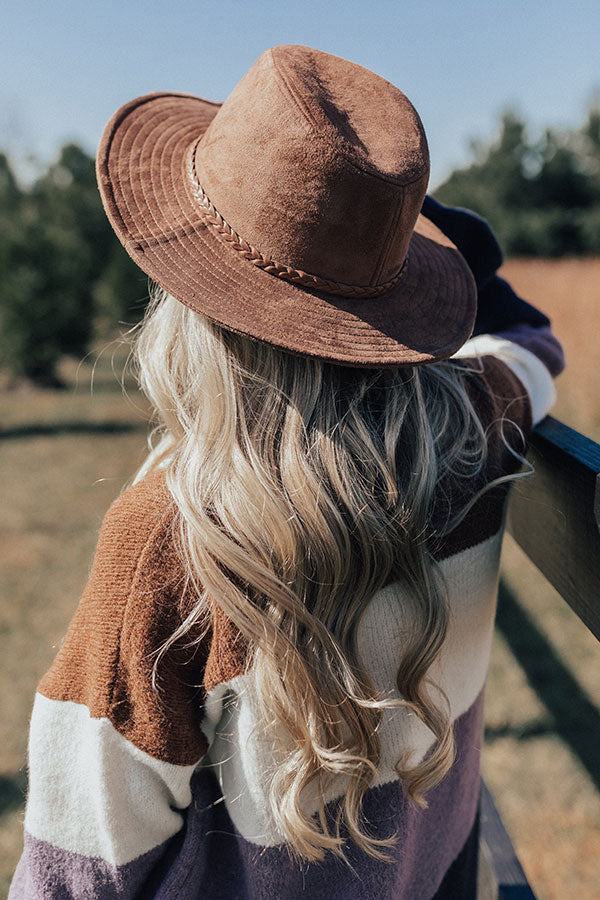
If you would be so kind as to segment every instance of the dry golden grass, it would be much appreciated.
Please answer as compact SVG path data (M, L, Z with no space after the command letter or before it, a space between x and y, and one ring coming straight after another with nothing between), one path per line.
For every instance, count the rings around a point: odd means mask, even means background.
M509 260L500 272L512 285L518 293L538 306L551 318L554 330L564 344L568 367L557 381L558 397L553 415L596 440L600 439L600 259L581 260L575 259L558 260Z
M22 803L26 780L24 774L28 721L36 684L53 659L85 583L100 523L106 510L144 457L148 406L131 385L131 397L126 400L112 371L109 353L101 358L94 393L90 394L91 365L67 364L65 373L72 386L68 391L23 390L0 395L0 461L3 483L3 501L0 511L0 566L3 572L0 599L0 633L3 639L1 677L4 688L0 726L0 897L5 896L22 846ZM118 369L123 364L123 353L119 354Z
M600 728L600 648L596 640L508 535L503 548L502 575L504 587L499 596L498 615L486 695L486 739L482 761L483 773L517 849L522 864L538 897L552 900L575 896L585 900L596 898L600 875L600 756L597 751ZM514 602L518 603L518 616L514 616Z
M583 900L597 898L600 881L600 754L596 751L600 741L600 649L598 643L510 538L504 540L502 577L526 616L511 623L509 599L501 595L486 698L486 742L482 762L484 774L515 843L523 865L538 896L552 900L575 896ZM600 337L600 260L565 260L509 260L500 272L520 294L548 313L566 352L567 368L557 381L557 402L552 414L588 436L600 441ZM544 697L530 687L532 680L538 687L545 682L548 686ZM567 734L561 734L561 718L569 718ZM517 664L512 652L521 645L521 665Z
M0 515L0 563L3 573L0 601L0 629L6 650L2 653L3 714L0 724L0 897L5 893L22 845L22 808L27 727L35 685L52 660L84 585L101 518L144 455L147 405L133 390L131 401L125 401L111 369L109 351L99 364L94 395L89 392L90 364L65 366L68 380L79 385L66 392L23 392L0 397L0 449L4 494ZM525 616L515 621L509 594L501 597L487 693L486 728L483 769L537 895L548 900L576 896L581 900L595 899L600 878L600 799L597 787L600 765L589 765L600 735L597 719L590 723L588 714L600 706L599 644L509 540L504 553L504 578ZM560 378L556 416L589 435L600 438L600 410L596 390L600 343L597 338L600 301L600 261L567 261L557 262L510 261L503 272L521 293L548 312L567 351L569 370ZM571 732L561 727L561 710L574 710ZM581 709L581 729L575 727Z

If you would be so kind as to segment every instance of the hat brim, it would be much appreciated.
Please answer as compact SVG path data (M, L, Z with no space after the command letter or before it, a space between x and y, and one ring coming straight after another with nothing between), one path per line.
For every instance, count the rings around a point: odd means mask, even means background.
M188 184L186 166L191 145L203 134L221 105L187 94L157 93L137 98L119 109L104 129L97 156L98 183L106 213L123 246L141 269L177 300L227 329L276 346L290 352L313 356L344 365L378 367L423 364L449 357L471 336L476 312L476 286L468 263L449 239L425 217L419 216L411 239L404 274L390 292L371 298L349 298L329 295L286 282L251 264L217 236L203 220Z

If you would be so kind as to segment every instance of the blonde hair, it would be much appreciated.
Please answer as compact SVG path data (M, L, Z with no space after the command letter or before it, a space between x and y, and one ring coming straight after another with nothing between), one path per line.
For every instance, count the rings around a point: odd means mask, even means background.
M212 606L219 606L249 644L249 667L258 685L264 726L274 738L285 728L287 755L271 781L271 812L292 851L309 860L321 859L328 849L343 856L342 821L351 839L366 852L383 860L395 836L379 841L368 834L361 822L362 797L376 775L380 758L379 727L384 707L409 708L437 738L431 753L414 767L402 756L396 770L411 800L425 808L425 794L443 779L455 757L449 704L432 700L427 674L444 641L449 613L444 586L430 549L453 529L476 499L452 517L436 506L437 532L430 527L440 485L477 478L486 462L486 436L465 388L465 364L450 360L425 366L389 369L354 369L292 354L225 330L159 292L151 303L136 343L141 385L158 412L161 441L143 472L162 464L179 513L181 553L198 596L194 608L163 650L200 622L209 628ZM393 580L408 586L416 599L415 631L398 651L397 685L401 700L379 697L357 651L357 626L374 593ZM324 798L329 784L340 775L348 780L334 829L326 820ZM316 786L320 804L317 819L304 812L299 797L308 784Z

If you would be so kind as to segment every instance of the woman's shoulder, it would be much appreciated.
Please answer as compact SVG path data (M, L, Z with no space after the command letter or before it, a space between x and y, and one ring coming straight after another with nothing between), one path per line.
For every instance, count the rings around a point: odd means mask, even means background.
M159 470L149 474L123 491L110 506L102 523L87 590L98 583L106 599L110 596L112 587L116 589L114 596L130 607L150 607L155 604L160 593L172 593L175 585L179 586L184 579L183 564L177 549L176 531L177 523L177 507L168 489L164 472Z
M148 476L122 493L111 506L104 519L87 583L61 647L51 667L40 683L38 691L49 699L66 700L87 706L92 717L123 721L121 728L125 730L132 726L124 712L130 707L132 696L151 692L151 672L155 653L181 622L181 602L186 590L185 570L177 551L174 530L176 508L168 491L162 472ZM139 739L136 744L146 750L145 740Z
M110 612L117 616L128 607L150 607L156 602L159 592L169 590L170 586L183 580L183 567L177 551L175 534L177 518L176 505L168 489L163 471L155 471L124 490L115 500L107 511L101 526L89 578L83 598L97 594L106 614Z
M484 428L489 431L496 424L509 421L525 434L529 434L533 426L533 412L530 394L521 381L503 360L492 354L463 360L467 373L465 385L470 399Z
M484 334L471 338L452 358L461 361L475 376L469 380L469 389L475 404L492 414L494 418L509 418L527 432L548 413L557 398L553 379L562 371L565 362L561 346L548 327L534 327L523 324L496 334Z
M161 523L166 525L175 515L175 504L167 486L164 470L157 470L150 473L121 492L110 506L104 518L100 534L108 540L117 539L122 550L126 550L129 545L133 550L150 536ZM129 539L124 546L122 542L123 538Z

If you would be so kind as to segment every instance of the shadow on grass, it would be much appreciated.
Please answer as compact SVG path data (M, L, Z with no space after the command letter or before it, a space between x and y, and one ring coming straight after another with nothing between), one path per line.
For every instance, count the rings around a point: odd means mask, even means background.
M33 424L18 426L4 430L0 429L0 440L29 437L62 435L67 434L114 434L147 430L147 423L143 422L139 424L113 421L105 422L70 422L43 424Z
M27 772L23 770L14 775L0 775L0 815L11 812L20 807L25 801L27 786Z
M485 738L487 742L506 737L510 737L520 740L525 740L537 737L556 734L556 728L553 723L541 721L536 721L521 725L514 725L506 724L499 726L486 726L485 731Z
M597 751L600 738L600 713L559 657L555 650L527 612L519 604L514 594L505 582L501 580L498 600L497 625L516 659L523 670L529 683L554 720L551 729L544 723L532 723L529 730L516 728L509 731L516 737L532 737L550 731L558 736L570 749L587 771L596 788L600 790L600 756ZM498 729L496 734L492 728L486 737L492 738L503 736L502 729Z

